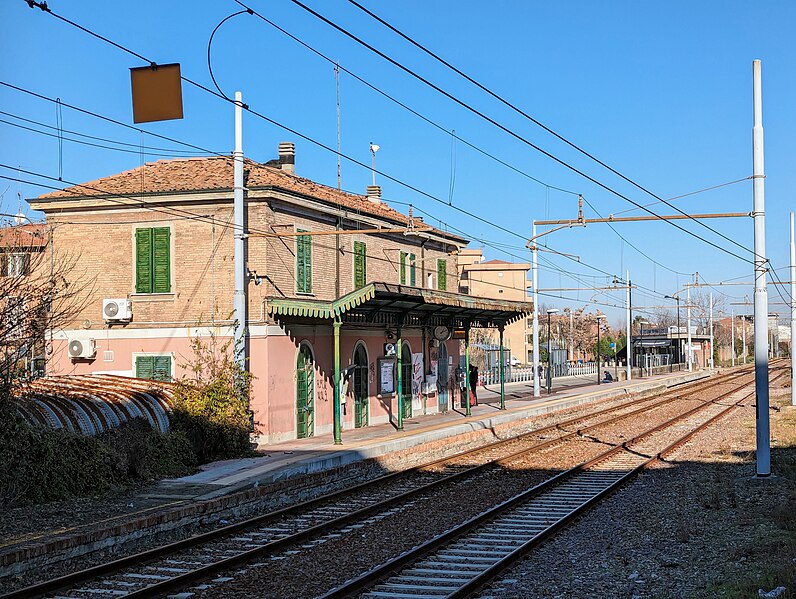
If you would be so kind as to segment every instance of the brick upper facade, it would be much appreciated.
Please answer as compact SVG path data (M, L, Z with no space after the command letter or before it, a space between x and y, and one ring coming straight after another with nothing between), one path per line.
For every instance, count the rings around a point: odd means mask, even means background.
M103 298L131 298L134 318L127 328L180 326L229 320L233 310L232 160L225 157L162 160L99 180L44 195L30 202L33 208L44 211L52 228L54 248L80 253L85 275L96 278L95 292L73 323L85 330L105 328L102 312ZM381 202L323 186L273 167L245 161L247 197L247 267L261 279L263 284L248 283L249 321L262 322L267 297L308 297L296 290L296 236L268 237L263 235L304 230L313 232L402 227L410 225L410 218ZM399 253L416 255L416 286L437 286L437 260L446 260L447 289L456 292L458 275L453 253L467 243L460 237L428 227L418 220L411 224L426 228L421 235L398 233L362 233L312 236L312 298L326 301L354 290L353 241L366 242L367 281L399 282ZM143 228L167 228L169 232L170 291L166 293L136 293L136 230Z

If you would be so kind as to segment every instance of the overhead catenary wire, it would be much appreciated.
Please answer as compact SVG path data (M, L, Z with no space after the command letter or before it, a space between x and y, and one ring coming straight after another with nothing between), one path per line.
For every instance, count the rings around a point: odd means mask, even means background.
M137 153L140 149L142 144L126 142L88 134L73 130L67 129L61 127L59 131L88 139L124 146L132 148L136 148ZM152 150L162 152L166 155L188 154L192 155L201 154L221 154L216 152L202 152L190 150L183 150L176 148L167 148L154 146L144 145L144 150ZM47 129L54 130L59 128L40 121L20 116L20 115L0 110L0 115L7 116L27 123L36 125ZM98 146L102 148L107 146Z
M0 119L0 123L44 136L58 139L59 143L59 155L61 151L62 145L64 141L92 147L136 155L153 156L169 156L169 154L160 152L146 152L129 148L121 148L67 137L60 133L52 133L40 130L4 119ZM62 174L62 165L59 159L59 174ZM178 157L187 157L183 154L179 154ZM1 115L7 113L0 111Z
M535 124L558 139L642 191L650 195L660 202L695 221L701 226L729 242L757 257L753 249L748 248L699 220L693 218L685 212L625 175L576 144L542 123L518 107L462 71L363 6L355 0L347 0L352 4L419 49L459 75L512 110ZM307 7L297 0L290 0L295 4L300 6L360 43L365 44L351 34L343 30ZM381 56L392 63L409 72L403 65L396 64L393 60L372 48L376 52ZM648 211L646 207L637 204L637 207ZM438 91L449 96L439 88L432 86Z
M544 187L572 195L579 195L577 192L548 183L501 159L488 151L460 136L453 129L449 130L437 122L421 113L357 74L341 65L335 60L279 25L245 3L240 0L233 0L234 2L252 12L252 14L293 40L300 45L336 67L367 87L427 123L488 158L502 165L516 173L533 181Z
M297 0L290 0L292 2L364 46L460 105L548 157L590 181L658 218L663 218L652 211L543 149L474 108L373 47L356 36ZM158 64L141 55L52 11L45 2L38 2L34 0L24 0L29 6L39 8L44 12L144 61L154 67ZM335 154L337 150L330 147L268 117L243 103L242 108L264 120ZM669 220L661 219L668 224L721 251L751 264L754 262L720 246ZM372 170L390 180L419 194L444 204L448 203L412 185L374 169ZM457 206L450 207L515 236L520 235ZM185 76L181 76L182 80L219 98L231 102L223 95ZM349 156L342 155L348 160L367 169L365 164Z

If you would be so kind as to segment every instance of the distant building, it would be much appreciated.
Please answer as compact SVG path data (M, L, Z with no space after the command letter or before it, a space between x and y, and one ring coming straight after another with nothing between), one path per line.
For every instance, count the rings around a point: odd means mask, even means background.
M528 263L516 263L499 260L484 261L483 251L479 249L462 249L457 256L457 267L459 275L459 289L460 293L481 297L517 301L528 301L528 272L532 266ZM507 326L504 333L504 346L510 348L510 355L524 364L532 362L532 346L528 341L528 336L533 331L526 317Z

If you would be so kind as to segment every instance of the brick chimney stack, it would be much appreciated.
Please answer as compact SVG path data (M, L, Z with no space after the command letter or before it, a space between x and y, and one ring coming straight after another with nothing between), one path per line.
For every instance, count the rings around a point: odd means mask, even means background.
M280 142L278 147L279 151L279 167L285 172L291 174L295 174L295 147L294 143L288 142Z
M369 201L378 204L382 204L381 197L381 190L380 186L376 185L368 185L367 188L367 197Z

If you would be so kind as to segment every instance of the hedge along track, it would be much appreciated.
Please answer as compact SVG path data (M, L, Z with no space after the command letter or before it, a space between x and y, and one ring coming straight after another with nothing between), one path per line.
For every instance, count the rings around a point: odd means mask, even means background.
M448 466L442 472L430 473L422 470L436 467L548 433L556 432L584 421L626 409L627 403L573 418L511 438L368 481L346 489L206 533L35 585L4 595L2 599L44 596L55 591L61 596L148 596L188 585L251 559L274 553L291 544L303 542L379 512L388 515L400 501L409 499L434 487L460 479L528 453L538 451L582 433L638 414L723 384L734 383L732 379L749 373L737 371L706 382L700 382L681 389L670 397L653 396L633 403L651 404L533 445L475 466L468 465ZM202 548L206 556L184 556L195 548ZM378 488L388 483L396 487L389 494Z
M482 588L534 548L639 473L675 451L697 434L734 410L755 394L751 392L729 405L717 403L719 399L703 404L650 429L586 462L561 473L396 557L323 595L322 599L333 599L358 596L370 599L431 599L468 597ZM657 433L678 425L687 425L691 430L663 449L650 456L639 449L632 449ZM746 384L725 394L722 398L737 394Z

